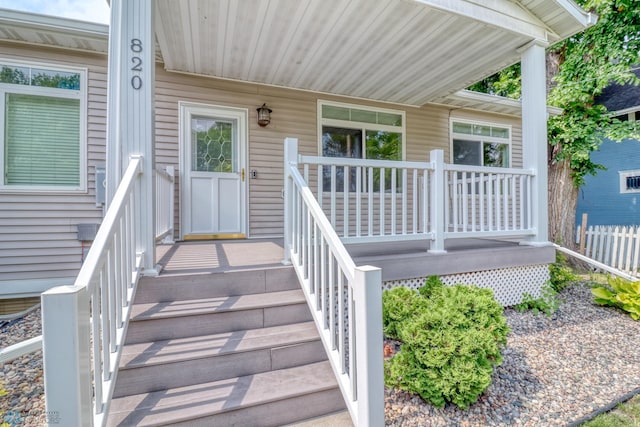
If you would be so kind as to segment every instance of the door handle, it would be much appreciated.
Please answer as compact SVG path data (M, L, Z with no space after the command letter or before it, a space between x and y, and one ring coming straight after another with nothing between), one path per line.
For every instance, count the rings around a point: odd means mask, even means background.
M245 180L245 170L243 167L241 170L241 181L244 182Z

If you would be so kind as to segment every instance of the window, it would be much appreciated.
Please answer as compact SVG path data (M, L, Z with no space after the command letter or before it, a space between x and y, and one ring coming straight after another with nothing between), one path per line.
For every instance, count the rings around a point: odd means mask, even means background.
M502 126L462 121L451 121L452 149L452 163L457 164L493 167L509 167L510 163L511 128L507 126Z
M623 110L627 112L620 113L616 112L612 114L616 114L613 118L624 122L628 121L631 122L635 122L640 121L640 111L637 106L629 109Z
M630 170L626 171L619 171L620 181L620 194L633 193L640 193L640 170Z
M4 109L0 125L3 146L0 166L3 178L0 187L6 191L62 191L85 190L85 113L85 70L21 64L0 60L0 102Z
M320 101L319 106L320 148L322 156L364 159L389 160L404 160L405 115L403 111L391 110ZM339 167L336 173L336 189L341 192L343 188L343 171ZM328 190L330 186L330 168L325 167L323 172L324 180L324 188ZM350 189L355 192L355 169L351 169ZM385 178L385 186L388 191L391 184L390 175L391 171L387 170ZM379 176L375 176L375 183L379 182Z

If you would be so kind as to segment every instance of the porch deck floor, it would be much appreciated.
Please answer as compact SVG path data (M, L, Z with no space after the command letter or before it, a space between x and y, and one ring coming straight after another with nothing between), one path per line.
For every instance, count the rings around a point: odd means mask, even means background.
M357 265L373 265L383 268L383 280L391 280L433 274L450 274L464 270L473 271L490 267L511 266L532 263L553 262L553 249L519 245L518 241L506 239L482 239L476 238L451 240L445 244L446 253L441 254L428 253L429 241L388 242L372 244L352 244L346 246ZM203 274L221 272L282 267L284 249L282 237L270 239L219 240L188 242L178 242L172 245L160 245L156 247L157 263L162 266L161 275Z

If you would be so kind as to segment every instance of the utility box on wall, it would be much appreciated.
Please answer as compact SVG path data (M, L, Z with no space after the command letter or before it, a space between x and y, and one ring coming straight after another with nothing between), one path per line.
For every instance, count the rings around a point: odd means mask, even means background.
M96 206L103 206L106 202L106 171L104 166L96 166L95 171L95 184Z
M83 223L81 224L77 224L77 238L81 243L81 262L83 263L85 259L91 246L91 242L95 240L100 224L96 223Z
M99 224L95 223L86 223L82 224L77 224L77 239L80 241L93 241L97 233L98 227L99 229Z

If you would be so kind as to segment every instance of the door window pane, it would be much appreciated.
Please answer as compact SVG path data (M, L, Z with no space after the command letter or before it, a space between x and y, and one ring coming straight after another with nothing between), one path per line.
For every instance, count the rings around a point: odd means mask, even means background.
M192 161L192 170L199 172L219 172L226 173L237 172L235 140L235 122L227 120L219 120L214 118L204 117L193 117L191 125Z

